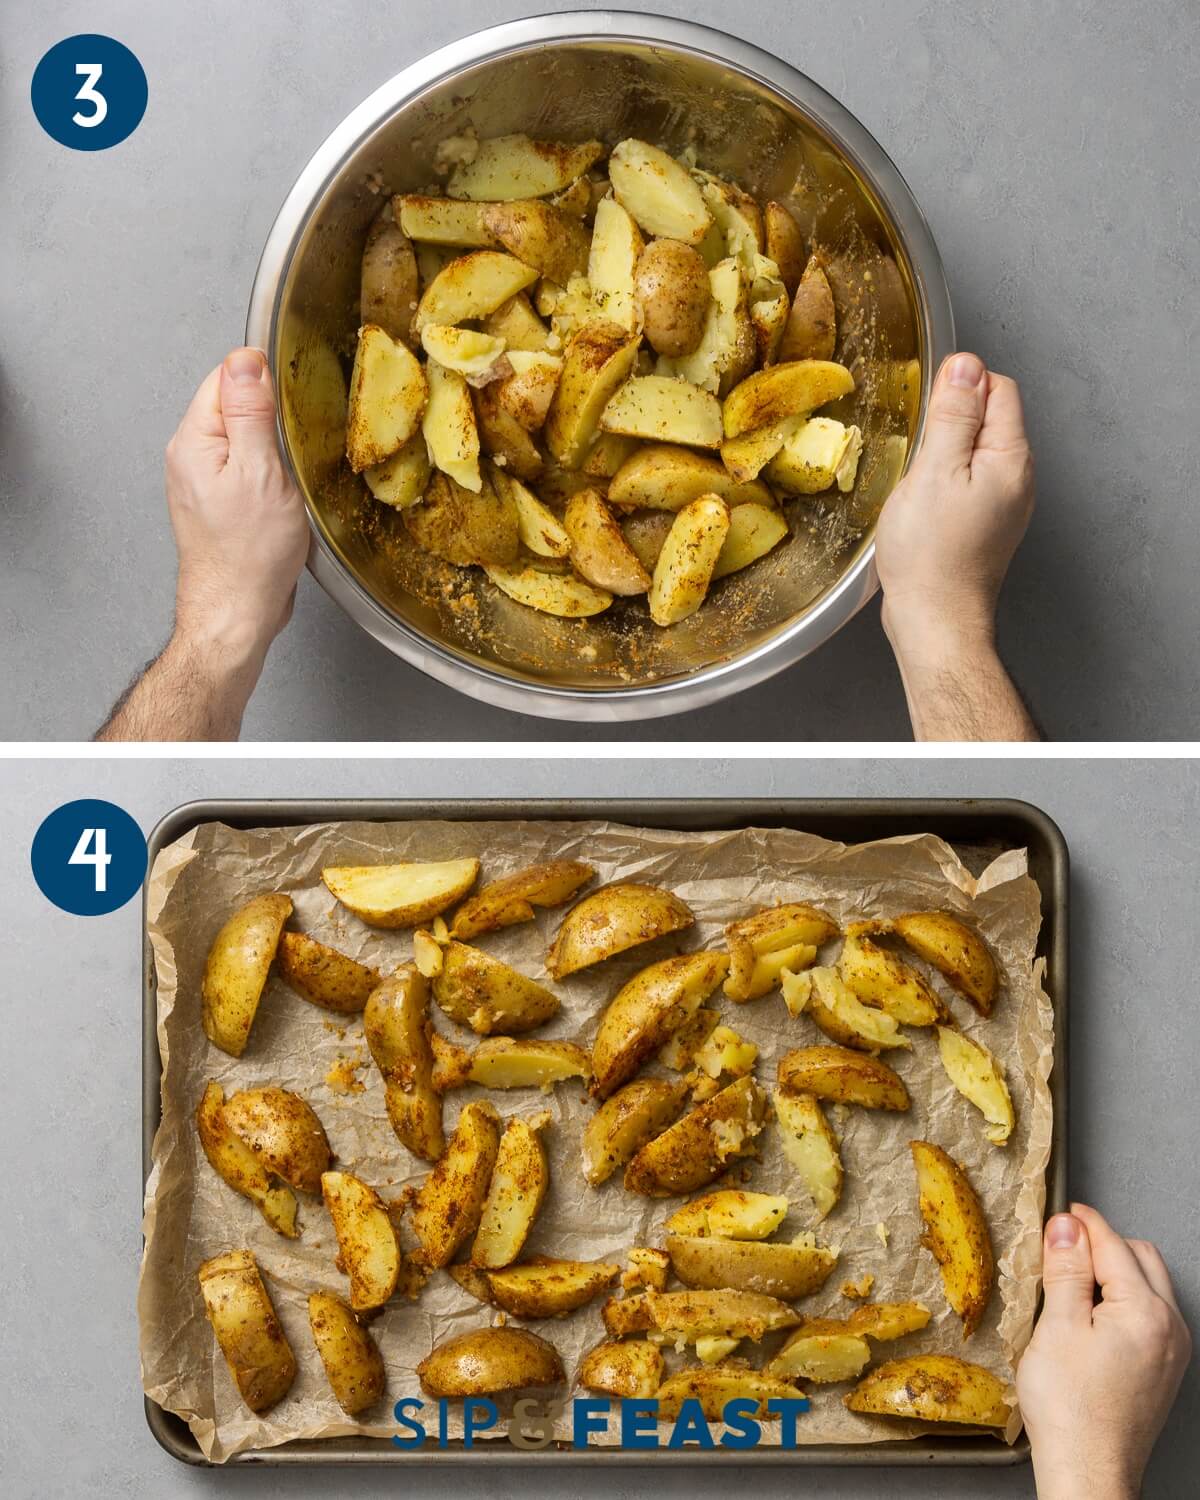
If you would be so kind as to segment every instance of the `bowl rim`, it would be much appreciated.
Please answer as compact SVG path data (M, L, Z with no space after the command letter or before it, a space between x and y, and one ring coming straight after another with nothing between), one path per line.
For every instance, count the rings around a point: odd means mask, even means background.
M905 250L916 291L922 338L922 390L906 468L924 437L930 377L955 346L953 315L944 269L931 229L904 177L876 138L845 106L800 70L741 38L693 21L638 11L561 11L510 21L469 34L426 54L377 87L328 134L301 171L271 226L256 270L247 314L246 344L264 350L278 390L276 355L280 308L297 246L349 157L386 122L433 87L483 63L555 44L622 42L669 50L720 63L782 98L832 138L877 199ZM672 715L711 705L783 671L826 642L873 597L878 587L873 535L841 577L799 617L751 647L676 678L624 687L574 687L547 684L495 669L419 631L377 600L335 555L306 499L310 533L307 568L326 593L362 628L404 661L471 698L517 713L582 722L619 722ZM284 461L295 478L281 416L277 412L277 434Z

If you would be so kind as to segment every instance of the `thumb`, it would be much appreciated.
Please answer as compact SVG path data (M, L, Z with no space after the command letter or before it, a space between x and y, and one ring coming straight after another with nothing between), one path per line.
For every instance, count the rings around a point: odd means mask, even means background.
M938 464L956 469L969 467L978 435L986 413L987 370L982 361L974 354L960 353L947 360L939 372L931 394L921 455Z
M230 353L222 364L220 380L220 407L232 459L273 457L277 455L274 396L263 353L255 349L241 348Z
M1094 1304L1095 1277L1090 1244L1085 1226L1079 1218L1064 1212L1051 1218L1045 1231L1043 1273L1044 1295L1044 1318L1051 1320L1090 1321Z

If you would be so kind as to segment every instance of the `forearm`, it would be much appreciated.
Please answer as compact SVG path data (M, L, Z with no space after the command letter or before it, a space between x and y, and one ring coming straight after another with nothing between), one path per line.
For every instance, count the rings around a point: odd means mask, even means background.
M1106 1458L1099 1458L1090 1463L1077 1464L1056 1455L1041 1454L1035 1441L1032 1452L1037 1500L1139 1500L1142 1488L1138 1480L1121 1475L1119 1467Z

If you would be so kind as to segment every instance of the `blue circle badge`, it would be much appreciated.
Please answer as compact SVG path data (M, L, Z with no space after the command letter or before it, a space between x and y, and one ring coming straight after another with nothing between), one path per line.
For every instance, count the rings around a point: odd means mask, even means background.
M137 57L122 43L101 34L78 34L56 44L43 56L34 73L31 88L32 108L43 129L55 140L74 150L104 150L120 143L135 131L145 112L148 96L147 78Z
M104 915L120 908L140 889L148 862L147 843L137 823L125 810L106 801L87 799L66 803L47 816L36 833L31 850L31 866L36 883L48 900L60 909L78 916Z

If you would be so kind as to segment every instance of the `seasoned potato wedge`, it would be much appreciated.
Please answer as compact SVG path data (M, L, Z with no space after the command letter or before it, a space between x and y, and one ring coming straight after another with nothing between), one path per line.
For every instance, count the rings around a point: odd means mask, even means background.
M686 169L659 147L631 138L619 143L609 156L608 169L614 195L647 236L677 240L696 246L705 236L713 220L698 185Z
M820 1099L878 1109L905 1111L911 1106L908 1091L898 1074L881 1060L854 1049L830 1045L817 1045L789 1051L779 1062L778 1076L781 1088L790 1093L809 1093Z
M644 1340L628 1341L606 1341L595 1346L582 1358L577 1375L578 1384L588 1389L622 1397L653 1397L657 1391L665 1369L663 1357L658 1347Z
M912 951L939 971L956 991L968 999L983 1016L990 1016L999 989L999 978L995 962L983 941L959 919L946 912L907 913L894 919L892 929Z
M519 478L507 474L501 468L495 468L491 475L493 486L499 493L507 495L515 505L520 543L526 550L540 557L567 558L571 549L571 538L559 518L532 493Z
M380 1307L389 1299L396 1288L401 1266L401 1253L395 1228L387 1209L375 1191L355 1176L347 1172L331 1171L323 1174L321 1182L323 1197L330 1214L339 1248L337 1263L350 1279L350 1307L357 1313Z
M948 1017L945 1006L919 973L864 934L848 933L838 963L838 971L845 984L864 1002L879 1007L903 1025L928 1026Z
M404 966L379 984L369 997L364 1014L364 1031L369 1050L384 1079L386 1108L394 1132L403 1145L423 1160L436 1161L445 1149L441 1097L433 1086L433 1057L430 1038L429 993L425 977L414 964Z
M443 268L425 290L419 302L414 321L414 330L419 334L427 323L455 326L483 318L537 280L537 271L511 255L491 250L478 250L456 258Z
M725 440L721 445L721 459L726 469L736 481L752 481L779 452L784 444L807 419L801 417L787 417L776 423L749 431L735 438Z
M785 1399L796 1400L804 1398L804 1391L793 1383L739 1364L722 1364L712 1367L702 1366L686 1369L670 1376L659 1385L657 1393L659 1421L673 1421L678 1417L684 1402L690 1400L698 1401L705 1419L711 1422L721 1422L726 1405L735 1399L752 1400L758 1403L751 1415L757 1421L778 1421L780 1410L768 1411L768 1401Z
M746 1293L761 1294L787 1302L810 1295L822 1286L836 1265L837 1254L828 1248L763 1241L670 1233L665 1242L675 1276L687 1286L697 1288L730 1288Z
M845 1323L852 1332L880 1341L891 1341L928 1326L931 1315L929 1309L916 1302L897 1303L867 1303L855 1309Z
M724 991L727 997L738 1002L745 1002L769 993L779 982L780 966L760 962L769 955L807 947L818 948L838 934L837 923L826 913L803 903L791 903L768 908L728 925L725 930L730 959L730 968Z
M847 426L831 418L811 417L801 421L787 436L778 451L766 466L765 477L787 495L812 495L828 490L836 483L840 491L847 492L853 487L862 450L862 434L857 426Z
M521 1264L487 1272L491 1301L509 1315L530 1319L564 1316L590 1301L615 1282L620 1273L620 1266L614 1263L562 1260L539 1256Z
M790 288L792 302L779 350L779 358L784 361L832 359L836 344L836 316L833 295L825 272L815 259L810 259L794 289Z
M685 381L661 375L633 376L618 389L605 406L600 423L603 430L636 438L711 449L721 447L721 407L715 396Z
M689 1201L667 1219L665 1227L669 1235L697 1237L711 1236L736 1240L763 1240L778 1228L787 1214L789 1204L787 1197L729 1189L714 1191Z
M702 1007L690 1016L659 1050L658 1059L664 1066L682 1072L690 1068L696 1053L701 1048L718 1025L720 1016L718 1010Z
M500 1139L499 1116L489 1101L475 1101L464 1106L444 1152L415 1196L411 1224L421 1246L421 1257L428 1266L445 1267L478 1226L496 1160Z
M601 418L611 397L632 373L638 354L638 337L619 324L600 319L584 324L567 342L561 376L543 431L548 450L563 467L573 469L580 467L599 431Z
M656 353L672 358L690 355L697 349L703 334L711 295L708 269L699 253L689 245L670 239L657 239L646 247L637 258L633 286L643 317L645 337Z
M346 450L351 467L356 473L383 462L412 438L419 428L430 394L425 372L412 352L377 325L365 324L360 330L350 386Z
M1014 1115L1011 1097L1005 1080L1003 1066L986 1047L953 1028L938 1026L939 1053L948 1077L961 1094L979 1109L988 1123L985 1132L987 1139L997 1145L1006 1145L1014 1126Z
M582 1143L584 1178L593 1186L598 1186L626 1164L643 1145L677 1117L687 1096L687 1085L656 1079L634 1080L617 1090L600 1105L584 1129Z
M655 1325L646 1293L637 1293L630 1296L609 1298L601 1307L601 1316L607 1333L613 1338L621 1338L631 1334L653 1330Z
M788 521L779 509L751 503L734 506L730 511L730 524L712 574L713 581L743 569L767 554L789 535Z
M475 422L481 450L493 459L493 476L500 471L526 481L536 480L545 468L544 456L530 433L505 402L503 393L509 381L495 381L473 391Z
M447 193L452 198L507 200L544 197L565 189L604 156L604 146L598 141L569 144L531 139L523 134L512 134L479 142L478 149L471 160L456 166L447 184Z
M433 997L442 1010L452 1019L481 1035L527 1031L544 1023L559 1010L559 1000L549 990L492 956L452 938L444 947L441 971L432 980Z
M416 544L433 555L460 566L507 567L516 559L519 548L519 526L515 505L493 488L489 480L481 480L480 492L471 492L447 474L439 472L433 475L422 502L403 511L404 525Z
M928 1422L948 1422L998 1428L1006 1425L1011 1412L1004 1399L1004 1384L985 1368L948 1355L927 1353L885 1363L870 1372L843 1400L849 1410L867 1414L899 1417Z
M419 291L417 263L409 236L395 217L392 203L387 203L380 211L369 228L362 260L360 292L360 323L379 326L394 340L407 344L411 341L410 329Z
M232 1250L205 1262L198 1269L198 1280L208 1318L241 1398L252 1412L261 1413L287 1395L296 1375L296 1362L252 1253L248 1250Z
M404 510L422 498L427 487L432 470L424 434L418 431L390 457L380 464L371 466L363 472L363 478L375 499L398 510Z
M362 1012L369 995L380 979L379 971L360 963L303 933L284 931L280 937L277 953L278 975L293 991L312 1004L328 1010L346 1014Z
M505 357L513 373L506 378L493 382L499 406L529 433L537 432L544 424L561 375L563 360L556 354L512 350Z
M628 1252L629 1268L621 1277L621 1287L627 1290L641 1289L666 1290L670 1269L670 1261L666 1251L647 1247L633 1247Z
M854 379L850 371L840 364L819 360L800 360L784 362L750 376L738 384L725 399L723 410L724 435L727 439L776 422L787 417L811 411L854 390Z
M595 868L583 862L560 860L530 866L484 886L455 911L450 924L450 937L460 940L533 920L536 908L549 908L562 905L595 876Z
M321 1175L329 1168L331 1152L321 1122L309 1104L297 1094L277 1087L238 1091L224 1103L222 1113L225 1125L247 1145L269 1171L294 1188L314 1194L321 1192Z
M471 494L479 494L483 486L479 460L481 447L470 390L463 375L430 358L425 365L429 396L421 427L432 465ZM464 342L477 345L489 336L479 335ZM498 342L489 340L487 348L494 351ZM494 356L489 355L487 361L490 366ZM487 560L507 560L507 552L505 557Z
M549 352L550 332L534 310L526 292L520 292L485 317L481 323L482 331L504 339L507 351Z
M921 1241L939 1263L946 1299L963 1320L963 1339L975 1331L987 1306L995 1276L995 1263L986 1219L979 1200L963 1169L941 1148L927 1141L910 1142L917 1174L920 1213L925 1226Z
M202 1024L206 1037L223 1051L238 1058L243 1054L266 980L276 953L284 925L293 912L292 899L278 892L256 896L232 914L219 931L207 955L201 989Z
M794 295L801 279L805 266L804 238L794 217L784 205L776 201L768 201L764 211L765 254L776 265L789 297Z
M706 495L715 495L732 508L749 502L768 508L773 506L771 494L765 485L757 481L742 483L735 482L718 459L671 444L653 444L638 449L616 472L608 489L609 504L676 512L690 502Z
M591 1071L588 1053L581 1047L571 1042L490 1037L472 1052L466 1081L495 1089L538 1087L545 1089L570 1078L581 1078L586 1084Z
M699 184L703 199L724 239L727 253L740 261L748 275L752 274L757 261L765 247L762 214L754 199L733 183L701 170L692 173Z
M811 1093L790 1094L777 1089L773 1099L784 1152L797 1171L817 1210L818 1218L825 1218L839 1200L843 1183L843 1172L838 1139L825 1118L818 1101Z
M750 301L750 318L754 329L759 366L766 368L778 361L789 314L789 299L780 281L769 282L771 294Z
M668 1335L679 1335L689 1343L703 1336L748 1338L756 1343L773 1331L795 1326L801 1318L785 1301L768 1294L723 1286L718 1288L659 1293L651 1291L644 1294L651 1328ZM705 1239L699 1242L706 1247L765 1248L752 1243Z
M782 1379L798 1378L821 1384L857 1380L871 1358L871 1349L863 1337L847 1332L813 1333L800 1328L792 1335L766 1367L767 1373Z
M570 539L570 554L574 567L586 580L599 588L617 595L634 595L644 593L650 588L650 577L627 542L612 512L598 491L584 490L570 497L564 515L564 527Z
M600 316L633 332L640 331L642 313L635 294L635 273L644 242L637 225L622 205L611 195L601 199L596 208L587 267L587 277L594 306Z
M624 516L619 523L625 540L648 574L652 574L673 521L672 513L665 511L644 511Z
M711 1182L733 1160L749 1152L764 1123L766 1099L749 1077L736 1080L641 1148L628 1165L623 1179L627 1190L647 1196L661 1197L686 1194Z
M782 975L783 996L791 1015L807 1013L832 1041L844 1046L872 1053L891 1048L911 1049L911 1042L900 1030L895 1020L884 1012L864 1005L858 1000L832 968L815 968L802 973L794 973L785 969Z
M501 1137L470 1257L472 1264L480 1268L493 1269L509 1265L517 1260L543 1202L549 1181L549 1168L539 1131L547 1122L547 1116L532 1120L515 1119L508 1122Z
M311 1332L335 1398L347 1415L355 1415L374 1405L382 1396L387 1383L381 1354L370 1334L342 1299L328 1292L317 1291L309 1295L308 1310Z
M547 968L553 978L560 979L648 941L693 926L694 914L680 898L660 887L636 882L620 882L601 887L574 906L564 918L547 955Z
M494 1394L509 1390L554 1386L565 1382L565 1373L560 1359L553 1346L528 1330L508 1327L484 1327L443 1340L418 1366L417 1371L422 1390L428 1395L436 1397L456 1397Z
M388 929L417 926L429 920L463 897L475 882L479 871L479 859L463 858L437 862L404 862L387 865L328 867L322 870L322 880L335 898L368 925Z
M196 1119L198 1135L208 1161L227 1184L255 1204L271 1227L286 1237L296 1238L299 1232L296 1226L297 1204L291 1188L283 1183L273 1183L269 1169L251 1147L227 1123L224 1116L225 1100L220 1083L209 1081L198 1108Z
M493 240L525 264L557 284L565 286L573 275L582 275L587 269L590 238L579 218L538 199L490 203L482 209L483 223Z
M676 359L659 358L657 373L687 380L714 395L724 395L753 370L757 351L755 334L748 310L745 279L737 259L726 258L713 265L709 273L710 300L699 345L693 353Z
M699 1007L720 981L728 965L724 954L700 952L669 958L640 971L618 992L603 1014L592 1048L592 1093L603 1101L628 1079Z
M421 331L421 347L434 365L469 379L477 380L490 374L504 352L504 341L477 330L428 323Z
M656 563L648 598L650 616L657 625L668 627L687 618L701 607L730 528L730 510L716 495L707 495L688 503L677 512Z
M535 566L512 568L489 565L484 568L489 579L508 596L527 607L564 618L585 618L601 613L612 605L614 595L596 588L575 575L542 570Z
M392 198L393 214L406 236L420 242L442 246L470 249L493 247L493 238L483 224L483 215L487 204L441 197L432 197L416 194L402 194ZM408 318L409 323L416 308L410 308Z

